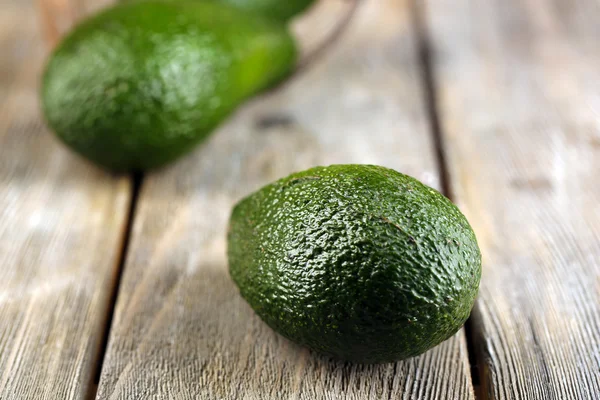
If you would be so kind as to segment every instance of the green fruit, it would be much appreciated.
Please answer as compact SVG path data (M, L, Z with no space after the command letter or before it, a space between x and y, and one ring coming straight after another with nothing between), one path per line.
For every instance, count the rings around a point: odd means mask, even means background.
M295 64L296 50L293 39L283 25L254 15L247 15L234 7L208 2L174 2L149 1L141 3L124 3L109 9L84 22L65 38L49 60L43 79L42 96L45 115L50 126L67 145L94 162L109 169L118 171L141 170L162 166L189 151L204 138L245 99L280 80L290 72Z
M238 203L232 213L228 237L228 252L230 273L242 295L265 322L287 338L325 354L349 361L364 363L391 362L418 355L449 338L459 330L470 314L479 286L481 271L481 256L474 233L462 213L443 195L413 178L383 167L360 165L338 165L315 168L292 175L267 186Z
M315 0L216 0L219 1L229 3L235 6L248 11L266 16L277 20L286 21L299 14L309 7Z
M284 22L289 20L307 9L316 0L170 0L173 1L212 1L232 5L242 10L253 13L265 16L272 19ZM144 1L142 0L121 0L124 1Z

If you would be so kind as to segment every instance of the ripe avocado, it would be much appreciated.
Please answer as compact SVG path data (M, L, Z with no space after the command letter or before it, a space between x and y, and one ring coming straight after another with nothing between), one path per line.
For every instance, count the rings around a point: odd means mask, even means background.
M49 125L64 142L79 153L105 168L118 171L141 170L162 166L189 151L208 134L245 99L280 80L294 68L296 56L295 42L284 25L256 15L245 13L232 6L210 2L167 2L154 1L123 3L108 9L84 22L68 35L51 56L43 76L42 97L44 112Z
M330 356L359 363L376 363L391 362L418 355L446 340L456 333L468 318L478 291L481 273L481 256L475 236L464 215L443 195L413 178L379 166L359 165L336 165L315 168L289 176L263 188L240 201L233 210L228 233L228 253L230 274L245 299L266 323L287 338Z

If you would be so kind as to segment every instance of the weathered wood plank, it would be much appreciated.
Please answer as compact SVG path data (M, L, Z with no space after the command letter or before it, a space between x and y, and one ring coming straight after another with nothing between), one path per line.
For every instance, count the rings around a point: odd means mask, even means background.
M113 178L99 171L65 150L45 128L39 114L37 90L40 69L45 51L40 35L36 11L31 3L10 0L2 2L0 16L0 199L0 400L53 399L84 399L93 378L114 282L130 196L129 180Z
M292 81L244 107L198 150L172 167L147 177L142 187L131 242L97 397L101 400L140 399L473 399L463 332L427 354L405 362L376 366L352 365L334 361L312 354L277 335L256 317L238 293L228 275L225 254L227 221L233 203L259 186L295 171L318 165L337 163L378 163L411 174L434 186L439 186L437 167L423 100L408 2L404 0L363 0L342 39ZM314 17L336 19L326 11L336 0L327 0L307 21ZM309 36L312 31L309 24L298 30Z
M528 0L426 0L426 18L434 49L433 62L442 131L445 139L454 191L477 231L484 255L484 277L474 320L474 339L480 346L480 361L488 398L495 399L600 399L600 186L597 181L600 170L600 31L598 27L600 9L596 1L584 0L575 2Z

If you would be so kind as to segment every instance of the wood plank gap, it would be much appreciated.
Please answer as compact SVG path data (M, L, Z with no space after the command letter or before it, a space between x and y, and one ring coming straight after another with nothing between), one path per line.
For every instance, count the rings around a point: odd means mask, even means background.
M433 52L425 15L424 4L418 0L412 0L410 4L412 15L414 31L414 35L420 68L421 85L423 89L430 131L432 135L439 172L440 182L440 188L443 194L450 199L454 200L454 194L449 169L444 136L442 133L437 101L435 76L432 65ZM477 349L473 334L472 315L466 322L463 328L465 335L472 384L476 400L483 400L489 398L485 395L485 391L481 384L481 374L478 359L481 354Z
M435 89L436 85L435 78L432 67L432 55L431 44L424 14L423 5L419 0L411 0L410 7L413 22L415 45L418 55L419 69L422 86L425 98L425 106L430 130L433 140L440 178L440 190L444 195L452 200L454 197L445 150L444 138L442 134L437 104L436 92Z
M138 203L139 195L144 178L144 174L140 172L134 172L131 177L131 191L130 202L127 215L127 221L123 232L119 257L115 274L115 284L113 285L105 320L101 343L96 358L96 366L92 376L93 378L89 385L87 399L91 400L95 399L108 345L111 330L120 286L127 257L136 208Z
M477 361L482 358L483 353L481 347L476 344L474 334L475 329L474 326L478 323L474 321L474 316L472 315L466 322L463 328L465 332L469 362L470 366L471 378L476 400L488 400L492 398L488 396L489 392L485 386L485 382L482 382L481 376L483 375L482 369L484 364Z

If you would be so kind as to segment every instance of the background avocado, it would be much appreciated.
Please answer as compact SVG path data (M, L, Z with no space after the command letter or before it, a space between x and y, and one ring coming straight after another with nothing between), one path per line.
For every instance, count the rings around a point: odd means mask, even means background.
M241 11L234 7L211 2L176 2L147 1L120 4L104 11L81 24L63 40L49 60L43 79L42 92L43 108L49 125L63 141L73 149L101 166L117 171L140 170L161 166L187 152L207 135L246 98L280 80L290 72L295 65L296 51L293 39L282 24Z
M418 355L449 338L460 329L470 314L479 286L481 271L481 256L474 233L462 213L443 195L413 178L383 167L360 165L338 165L315 168L292 175L265 187L238 203L231 216L228 238L228 252L230 272L242 295L265 322L287 338L325 354L346 360L363 363L391 362Z
M262 15L272 19L284 22L289 20L307 9L316 0L169 0L172 1L201 1L205 2L210 1L232 5L242 10L260 15ZM143 0L121 0L124 1L145 1Z
M277 20L286 21L306 10L315 0L216 0L219 1L228 3L245 10L272 18Z

